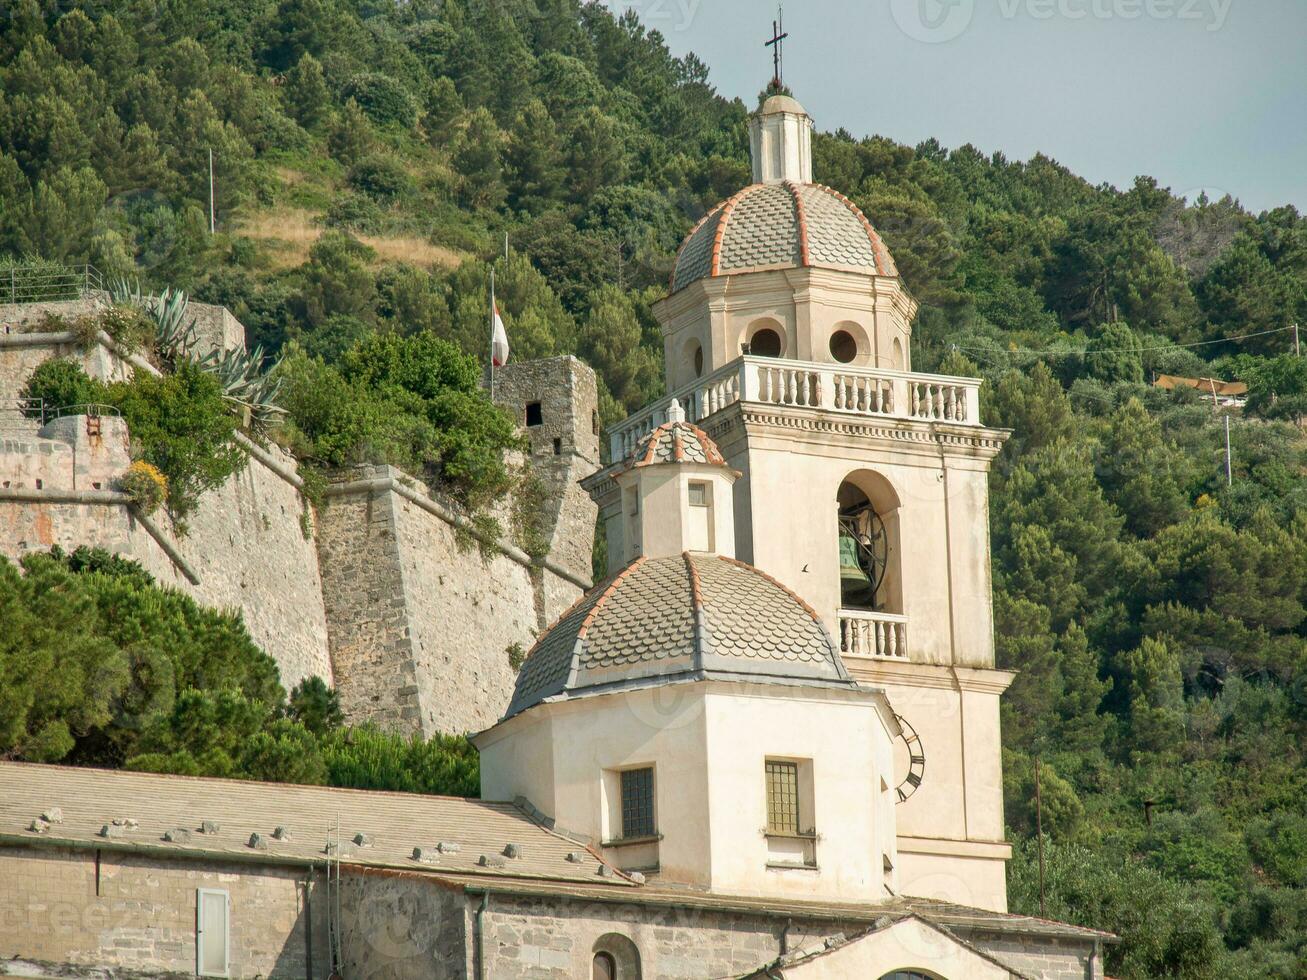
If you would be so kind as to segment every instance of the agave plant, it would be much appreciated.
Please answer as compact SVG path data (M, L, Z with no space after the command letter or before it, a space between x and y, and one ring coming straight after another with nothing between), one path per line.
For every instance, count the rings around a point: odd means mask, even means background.
M159 296L151 298L144 303L146 311L154 320L156 328L156 348L161 356L170 362L176 361L179 357L188 356L196 342L196 321L192 318L187 320L189 302L186 292L165 288Z
M223 389L223 396L254 428L263 429L275 422L285 411L277 403L283 383L275 373L276 364L264 371L264 350L260 345L251 352L238 348L223 351L215 349L198 361L201 368L217 377Z
M116 305L133 305L140 307L144 305L139 281L135 277L118 276L109 280L106 285L112 303Z

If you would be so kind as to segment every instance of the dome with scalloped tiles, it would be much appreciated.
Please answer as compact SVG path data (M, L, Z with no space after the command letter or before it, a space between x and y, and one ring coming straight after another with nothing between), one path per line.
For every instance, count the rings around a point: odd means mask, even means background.
M662 558L638 558L582 598L539 639L523 662L506 718L542 702L668 682L720 679L762 683L855 686L840 658L835 643L812 608L785 586L751 565L716 554L691 552Z
M898 276L896 266L882 239L861 211L847 198L825 185L788 181L753 183L716 207L689 233L678 254L670 285L673 294L698 280L719 276L780 269L816 267L881 276Z

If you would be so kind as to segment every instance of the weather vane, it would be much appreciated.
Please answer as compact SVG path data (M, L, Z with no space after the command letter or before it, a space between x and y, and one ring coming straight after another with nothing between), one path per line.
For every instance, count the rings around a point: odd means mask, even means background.
M783 86L783 42L789 35L783 30L783 7L778 5L778 19L773 21L773 37L763 45L772 49L774 70L773 87L779 91Z

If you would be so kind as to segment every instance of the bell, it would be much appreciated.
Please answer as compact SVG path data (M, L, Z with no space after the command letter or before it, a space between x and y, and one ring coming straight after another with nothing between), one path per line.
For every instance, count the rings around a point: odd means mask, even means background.
M840 572L842 603L845 607L862 608L872 608L874 604L874 592L873 583L859 560L859 543L851 534L840 533L839 540Z

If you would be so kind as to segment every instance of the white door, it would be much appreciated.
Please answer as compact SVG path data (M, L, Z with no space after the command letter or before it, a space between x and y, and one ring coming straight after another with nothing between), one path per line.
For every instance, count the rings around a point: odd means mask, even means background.
M197 889L197 975L204 977L229 977L229 899L226 891L206 889Z

